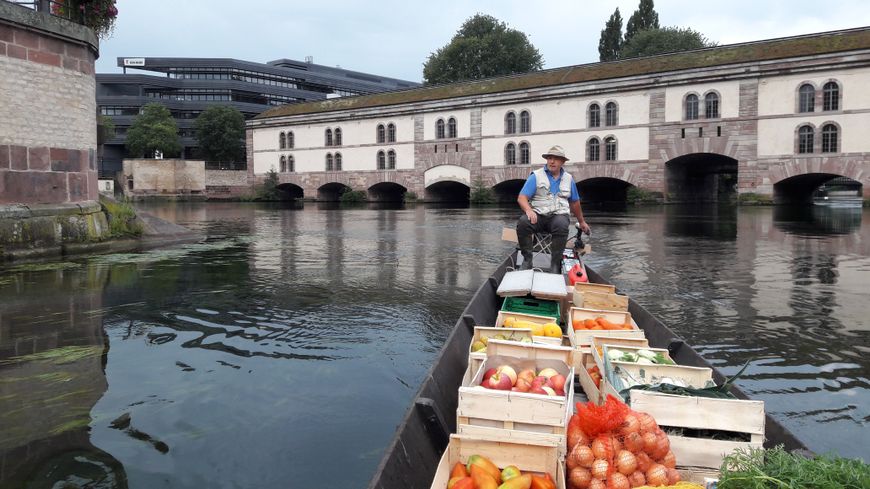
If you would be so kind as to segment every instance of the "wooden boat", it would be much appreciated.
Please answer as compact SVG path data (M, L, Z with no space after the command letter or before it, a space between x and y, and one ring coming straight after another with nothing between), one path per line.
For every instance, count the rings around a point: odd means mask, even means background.
M440 459L448 444L450 434L456 432L456 414L459 389L468 364L468 349L475 325L494 324L503 300L495 293L503 276L514 261L515 255L507 258L489 278L480 286L463 312L430 369L369 484L370 489L429 489ZM712 368L717 385L723 383L726 378L667 327L634 301L629 300L629 310L639 327L643 329L651 347L667 348L672 358L680 365ZM767 414L765 428L765 447L783 445L788 450L807 450L806 446L778 421ZM587 266L589 281L595 283L607 283L592 269ZM750 399L738 387L732 387L731 391L738 399Z

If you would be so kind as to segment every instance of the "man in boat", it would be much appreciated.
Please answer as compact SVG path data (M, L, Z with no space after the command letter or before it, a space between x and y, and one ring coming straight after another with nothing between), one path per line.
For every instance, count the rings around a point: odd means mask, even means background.
M551 237L551 273L560 273L562 256L567 240L571 213L578 219L580 231L590 234L590 228L583 217L579 194L573 178L568 172L564 171L563 166L568 159L562 147L557 145L541 156L546 159L546 165L530 174L519 194L517 201L524 213L518 220L516 228L519 246L523 259L521 269L530 269L532 265L534 233L549 233Z

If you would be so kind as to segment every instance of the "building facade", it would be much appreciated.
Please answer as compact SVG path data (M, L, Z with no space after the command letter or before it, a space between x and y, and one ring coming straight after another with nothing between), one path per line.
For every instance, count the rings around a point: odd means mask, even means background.
M110 118L115 126L115 132L104 141L100 171L110 175L120 170L125 153L126 131L146 103L158 102L168 107L177 123L185 158L197 158L196 141L193 126L195 118L210 105L226 105L236 108L248 119L268 109L285 104L324 100L331 97L369 94L417 87L418 83L292 60L284 59L261 63L229 59L193 58L147 58L118 58L117 63L125 72L114 74L97 74L97 104L101 114Z
M427 200L438 200L471 187L476 181L512 197L531 170L542 161L540 155L553 145L562 145L571 159L567 164L585 195L596 200L619 200L631 186L661 194L669 201L719 200L725 194L758 194L782 200L806 200L813 189L833 177L846 177L861 183L867 197L870 183L870 93L862 88L870 81L870 27L733 45L616 62L581 65L508 77L345 99L339 103L301 104L269 110L248 122L248 168L256 178L274 167L286 188L307 198L332 198L345 187L366 191L376 199L410 191Z

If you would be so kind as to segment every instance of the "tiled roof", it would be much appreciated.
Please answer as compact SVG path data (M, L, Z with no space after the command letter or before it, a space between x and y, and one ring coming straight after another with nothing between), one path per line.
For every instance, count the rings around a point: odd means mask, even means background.
M531 89L575 83L702 68L856 50L870 48L870 27L722 46L690 51L618 61L571 66L517 75L361 96L339 98L322 101L286 105L267 110L254 119L261 119L285 116L320 113L448 99L452 98Z

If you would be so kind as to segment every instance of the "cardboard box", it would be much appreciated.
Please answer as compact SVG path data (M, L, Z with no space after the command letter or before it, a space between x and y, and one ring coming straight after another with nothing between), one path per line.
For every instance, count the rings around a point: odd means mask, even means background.
M516 465L523 473L530 472L542 474L547 472L554 479L557 489L565 489L565 468L555 444L542 443L529 443L519 442L508 439L456 434L451 434L448 446L440 460L430 489L446 489L452 467L458 462L467 463L469 457L475 454L485 456L501 470L509 465Z

